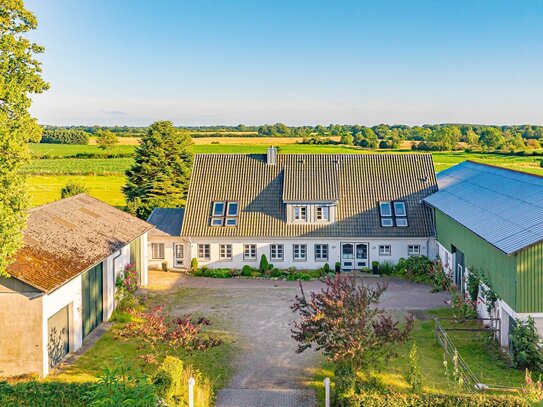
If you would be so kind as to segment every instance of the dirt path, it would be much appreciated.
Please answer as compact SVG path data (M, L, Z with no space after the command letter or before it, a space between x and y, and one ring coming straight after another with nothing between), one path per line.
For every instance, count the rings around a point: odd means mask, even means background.
M210 315L216 315L228 322L238 338L239 351L234 362L234 374L227 389L220 390L216 407L236 407L311 406L316 405L315 394L306 388L305 383L311 379L311 369L317 367L321 360L319 355L311 351L307 351L301 354L296 354L296 344L291 337L291 324L295 317L290 308L295 296L299 292L298 283L282 281L193 278L173 273L151 272L149 290L159 289L194 288L191 304L179 311L180 313L195 312ZM387 279L388 289L383 298L382 306L400 315L406 310L421 310L440 307L447 297L444 293L429 293L429 287L410 283L397 279ZM306 282L303 289L309 290L320 289L322 282ZM365 282L372 284L385 281L382 279L369 278Z

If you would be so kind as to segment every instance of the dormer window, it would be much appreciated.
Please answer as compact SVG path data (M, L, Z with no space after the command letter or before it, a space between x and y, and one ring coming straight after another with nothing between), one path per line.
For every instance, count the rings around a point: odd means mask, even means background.
M293 209L293 215L294 221L301 222L303 222L307 220L307 207L305 206L294 206Z
M210 221L210 226L217 227L227 226L229 227L238 226L239 203L235 201L215 201L212 205Z
M387 201L379 203L380 218L380 222L382 227L391 227L395 226L400 227L408 227L407 214L405 202L401 201Z
M316 209L316 217L317 221L329 221L330 219L330 211L328 206L317 206Z

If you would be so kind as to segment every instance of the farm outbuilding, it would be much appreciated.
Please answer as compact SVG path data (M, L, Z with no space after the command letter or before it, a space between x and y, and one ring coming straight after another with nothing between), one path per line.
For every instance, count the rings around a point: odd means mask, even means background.
M128 263L136 266L140 285L147 285L147 233L153 226L85 194L75 196L29 210L23 246L16 254L8 270L10 278L0 278L0 320L3 328L0 332L0 376L8 376L35 373L43 377L69 353L79 350L87 336L100 324L110 318L115 306L115 279Z
M501 345L506 346L509 342L509 329L516 319L525 320L530 314L534 319L539 332L543 334L543 177L473 162L466 161L438 174L439 191L423 200L435 209L435 216L439 254L446 269L460 288L464 290L467 276L470 270L484 276L490 287L500 298L491 317L501 319ZM487 317L484 298L480 298L479 313Z

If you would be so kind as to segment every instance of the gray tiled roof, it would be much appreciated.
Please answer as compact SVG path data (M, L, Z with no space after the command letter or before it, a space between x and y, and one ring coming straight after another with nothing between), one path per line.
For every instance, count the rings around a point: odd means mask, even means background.
M467 161L441 172L438 176L439 192L424 199L428 204L438 209L476 234L506 254L512 254L543 240L543 178L538 176L488 165Z
M438 189L431 154L316 155L278 154L276 165L266 165L266 155L224 154L202 154L195 157L182 232L182 236L295 237L426 237L435 235L432 211L421 200ZM289 199L338 199L337 222L327 225L286 223L286 206L283 200L285 196ZM407 205L409 228L381 228L379 218L378 201L404 200ZM209 227L209 219L212 202L218 200L231 200L240 202L239 226L235 227ZM293 182L300 190L299 192L284 183Z
M156 227L156 232L162 233L171 236L180 236L184 215L185 208L155 208L146 221Z

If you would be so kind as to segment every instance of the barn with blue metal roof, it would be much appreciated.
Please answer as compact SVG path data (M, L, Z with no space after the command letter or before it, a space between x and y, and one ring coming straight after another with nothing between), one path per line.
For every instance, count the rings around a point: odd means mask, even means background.
M543 177L489 165L466 161L437 174L439 191L423 200L434 209L439 251L444 267L452 276L456 284L463 289L467 275L470 271L484 275L490 287L499 297L491 317L501 319L501 344L508 345L509 328L515 319L525 319L529 315L533 316L539 331L543 333ZM485 317L486 309L484 302L478 309Z

